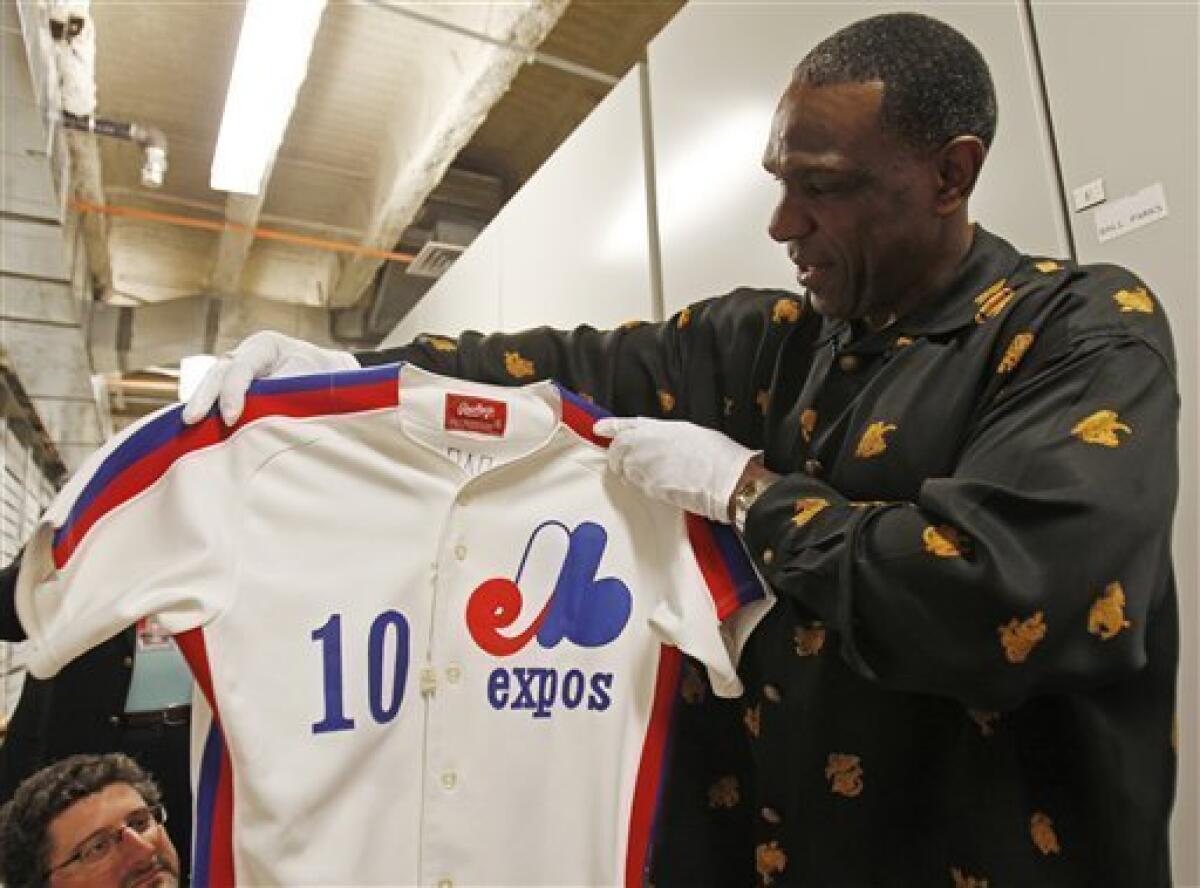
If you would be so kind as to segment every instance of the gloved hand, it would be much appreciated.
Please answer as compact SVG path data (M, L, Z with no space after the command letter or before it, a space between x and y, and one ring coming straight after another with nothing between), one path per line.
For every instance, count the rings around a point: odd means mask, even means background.
M607 451L610 469L649 496L723 523L730 523L729 507L736 486L748 463L761 453L746 448L719 432L686 422L638 418L606 418L595 422L594 432L613 439Z
M257 378L287 376L359 368L359 363L350 353L321 348L273 331L261 331L246 338L231 351L222 356L204 377L181 413L184 424L193 424L206 417L215 402L219 402L221 415L225 424L231 426L236 423L244 408L245 394L252 381Z

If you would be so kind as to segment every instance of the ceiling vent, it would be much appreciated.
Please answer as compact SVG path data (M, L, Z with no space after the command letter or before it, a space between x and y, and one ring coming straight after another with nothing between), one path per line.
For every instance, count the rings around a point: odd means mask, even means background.
M448 269L478 233L478 229L473 225L439 220L435 226L433 236L421 248L413 260L406 268L406 274L437 279Z

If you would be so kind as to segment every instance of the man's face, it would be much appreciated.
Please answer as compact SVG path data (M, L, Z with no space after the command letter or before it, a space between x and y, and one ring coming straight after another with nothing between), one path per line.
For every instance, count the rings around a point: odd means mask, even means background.
M50 888L87 885L104 888L176 888L180 871L178 855L162 825L153 825L142 835L129 828L122 830L120 841L101 859L91 862L77 861L53 872L50 878ZM81 844L98 834L123 825L131 814L146 808L146 802L137 790L125 783L116 783L78 801L58 815L49 825L49 867L54 868L75 854Z
M816 86L792 81L777 107L763 161L765 169L781 182L782 194L769 224L770 237L786 245L800 284L810 292L814 308L826 317L884 322L894 313L909 309L926 279L928 261L938 253L942 226L933 204L937 189L936 164L884 130L878 120L885 87L877 82Z

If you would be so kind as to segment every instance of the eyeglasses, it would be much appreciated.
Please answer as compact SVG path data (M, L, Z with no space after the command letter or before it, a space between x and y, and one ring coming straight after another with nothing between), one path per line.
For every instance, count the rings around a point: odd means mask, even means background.
M107 858L120 843L128 829L139 836L147 836L167 821L167 811L163 805L159 804L135 810L127 815L120 826L112 827L96 833L80 844L71 856L59 864L46 871L45 876L74 864L88 866L96 864Z

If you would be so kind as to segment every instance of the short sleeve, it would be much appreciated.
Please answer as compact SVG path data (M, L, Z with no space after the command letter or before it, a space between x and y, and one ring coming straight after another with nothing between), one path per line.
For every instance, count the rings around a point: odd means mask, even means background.
M678 520L671 523L672 583L650 618L651 625L664 640L677 646L706 667L715 693L724 697L738 697L744 690L735 670L744 643L774 601L732 529L691 514L678 513Z
M232 543L241 512L231 445L208 425L183 426L176 406L148 417L90 459L61 492L39 522L25 550L16 592L16 611L29 640L29 669L38 678L51 677L70 661L148 614L158 614L168 630L177 633L201 626L225 609L237 558Z

